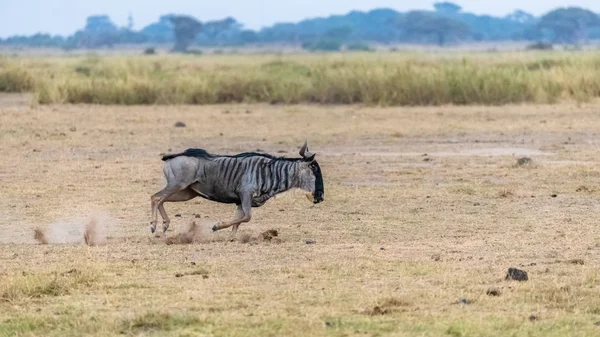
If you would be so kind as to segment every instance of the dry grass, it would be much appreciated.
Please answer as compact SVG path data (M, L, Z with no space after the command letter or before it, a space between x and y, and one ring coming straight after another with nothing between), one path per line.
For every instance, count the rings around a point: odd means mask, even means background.
M309 55L289 55L169 56L132 56L24 57L0 58L0 92L35 92L35 103L50 104L77 103L112 104L207 104L241 102L347 104L357 103L388 106L408 105L479 104L502 104L528 102L552 103L564 100L586 102L600 97L600 59L596 52L567 53L563 52L531 53L474 53L434 54L400 53Z
M599 230L595 216L600 210L600 170L597 134L600 124L597 105L510 106L506 107L374 108L243 105L225 106L136 107L55 105L37 107L6 105L0 107L0 196L0 242L0 296L0 336L210 335L215 336L342 336L365 335L423 336L598 336L600 319ZM238 235L254 238L271 229L277 229L280 243L260 241L255 244L228 241L229 232L210 233L212 239L185 245L169 245L149 233L150 195L164 187L160 154L196 146L221 154L260 149L293 157L306 136L324 172L326 201L314 207L300 194L290 194L271 201L255 212L251 223L242 226ZM32 229L89 217L95 209L102 209L121 224L112 228L105 245L87 246L80 235L76 244L35 244ZM180 204L167 204L166 208L173 221L168 236L187 230L187 223L229 220L235 207L198 200ZM528 271L528 282L504 281L509 266ZM531 157L535 165L515 167L518 157ZM497 289L499 296L486 295L490 288ZM176 121L185 122L186 128L174 128Z

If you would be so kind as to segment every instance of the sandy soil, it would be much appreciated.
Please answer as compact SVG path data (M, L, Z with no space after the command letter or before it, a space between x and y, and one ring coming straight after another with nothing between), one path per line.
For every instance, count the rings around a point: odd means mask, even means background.
M600 209L599 116L597 105L407 108L388 108L243 105L196 107L29 106L26 101L13 100L0 106L0 243L0 335L74 335L73 326L88 334L247 336L266 335L527 336L593 336L600 332L594 323L600 321L599 230L595 216ZM324 171L326 202L313 207L300 193L287 193L255 211L252 222L241 227L238 242L228 242L229 232L207 233L203 228L233 216L235 208L199 199L165 206L173 221L167 236L175 242L149 234L150 196L163 187L161 154L198 146L219 154L254 150L293 157L306 138ZM508 267L522 268L530 274L527 282L504 281ZM45 232L47 245L34 240L35 227ZM262 240L268 230L277 230L278 236ZM519 167L518 158L530 157L532 162ZM500 296L486 295L492 286ZM187 124L184 128L173 127L178 120ZM86 245L85 234L92 237L92 246Z

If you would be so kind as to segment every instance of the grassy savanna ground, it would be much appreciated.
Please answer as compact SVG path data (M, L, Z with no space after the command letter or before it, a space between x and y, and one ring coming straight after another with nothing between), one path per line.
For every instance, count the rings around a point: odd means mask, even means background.
M109 104L204 104L241 102L350 104L355 103L389 106L407 105L480 104L492 105L527 102L546 104L564 101L586 102L600 97L600 56L595 52L460 53L447 54L398 52L400 53L377 53L298 55L117 56L29 57L0 57L0 92L35 92L35 101L43 104L84 103Z
M0 336L102 336L106 335L191 336L598 336L600 316L600 231L596 217L600 208L600 177L597 105L406 108L386 108L246 105L224 106L134 107L59 105L29 107L12 98L0 108L0 179L0 241ZM269 229L278 229L281 242L227 242L229 231L208 235L206 242L189 245L167 245L149 234L149 197L164 186L160 153L199 146L220 154L259 149L293 157L306 136L324 171L326 201L314 207L299 193L276 199L255 210L252 222L241 227L239 235L256 235ZM111 217L108 244L94 247L78 244L35 245L33 227L68 223L99 209ZM230 219L234 207L198 200L165 206L173 219L171 237L194 220L206 222ZM504 281L508 267L519 267L529 272L529 282ZM521 153L533 158L533 165L515 168L517 158ZM485 295L489 287L499 288L499 298ZM187 123L185 128L172 127L177 120ZM465 298L472 304L455 304Z

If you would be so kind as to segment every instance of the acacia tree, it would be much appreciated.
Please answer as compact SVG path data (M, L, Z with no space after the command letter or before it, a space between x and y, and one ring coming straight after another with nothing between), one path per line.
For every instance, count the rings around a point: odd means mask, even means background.
M537 26L538 30L543 31L550 31L553 33L555 42L577 43L584 35L586 29L600 26L600 19L597 14L588 10L577 7L570 7L566 8L559 8L548 13L541 18Z
M437 15L427 12L417 11L413 11L406 14L400 21L400 25L408 34L416 36L433 36L436 38L438 46L444 46L449 38L454 37L460 38L466 36L470 33L469 27L461 21L449 17Z
M200 31L202 27L202 23L190 16L184 15L174 15L169 18L173 25L173 31L175 39L175 44L172 50L174 52L186 52L188 48L193 42Z

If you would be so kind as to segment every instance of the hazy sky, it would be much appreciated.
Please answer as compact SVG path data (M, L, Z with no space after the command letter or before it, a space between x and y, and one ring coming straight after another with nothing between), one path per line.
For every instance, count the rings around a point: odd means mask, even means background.
M180 13L193 15L202 21L222 18L228 16L235 17L247 27L254 29L280 22L298 21L305 18L338 14L344 14L351 10L367 10L379 7L386 7L404 11L411 9L430 9L435 0L302 0L218 0L214 1L200 0L0 0L0 38L17 34L32 34L38 32L67 35L84 26L86 17L95 14L108 14L117 25L125 25L130 11L133 15L136 30L157 20L160 15L170 13ZM600 13L600 0L456 0L466 11L498 15L504 15L518 8L536 14L540 14L556 7L569 6L581 6Z

